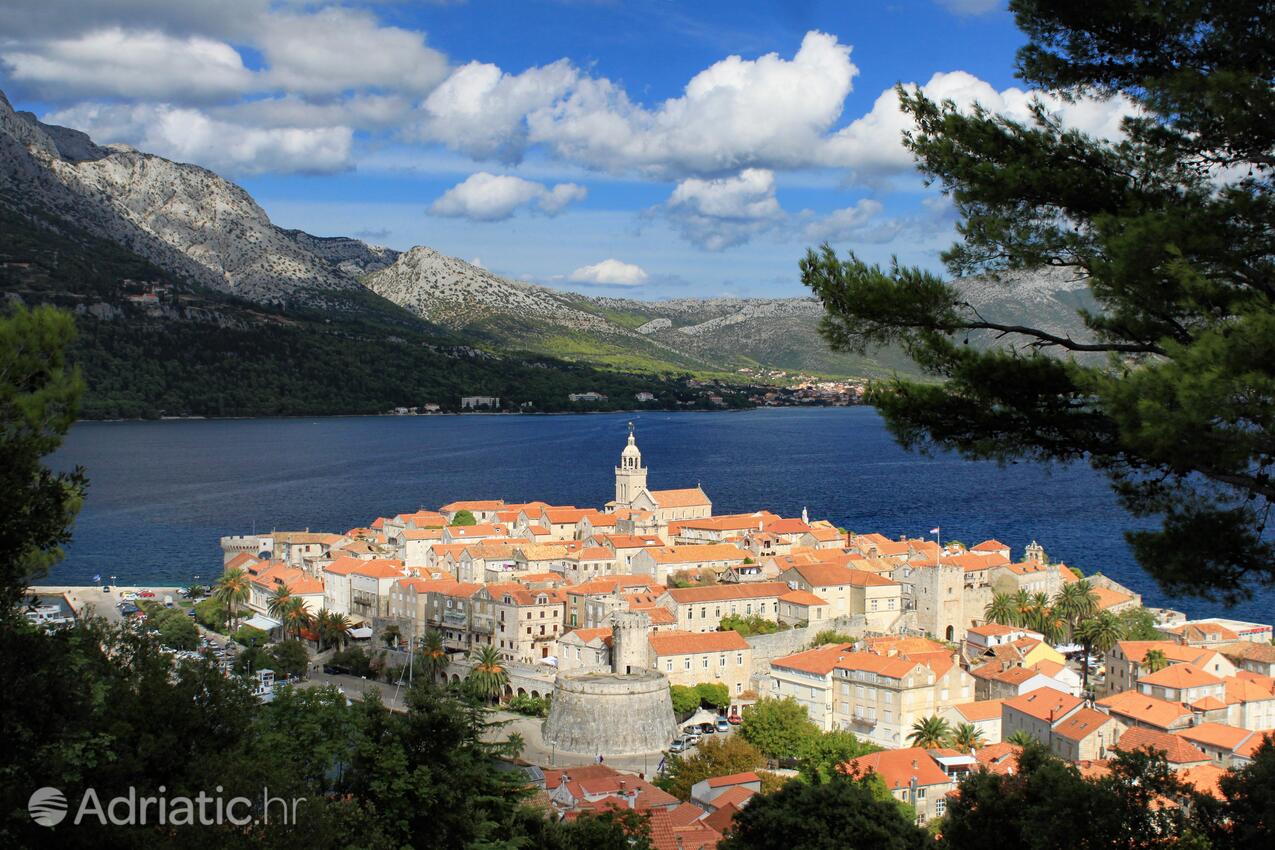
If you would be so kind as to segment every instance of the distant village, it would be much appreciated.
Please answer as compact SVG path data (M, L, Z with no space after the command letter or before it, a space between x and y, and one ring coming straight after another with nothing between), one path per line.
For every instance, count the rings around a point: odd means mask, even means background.
M762 698L793 698L821 730L847 730L882 749L846 767L878 774L895 797L913 806L921 823L940 817L960 778L978 768L1011 773L1022 742L1031 737L1088 775L1104 775L1115 752L1148 747L1161 750L1186 782L1214 795L1225 770L1249 762L1265 731L1275 729L1275 655L1271 626L1142 607L1140 595L1099 573L1082 577L1034 541L1018 553L1002 541L943 542L941 528L920 539L838 529L829 521L768 511L718 516L702 486L653 490L632 426L614 471L614 499L599 508L475 498L381 518L343 532L284 531L223 537L224 567L251 575L250 624L271 632L283 625L270 617L270 600L281 586L311 610L344 614L364 637L394 631L413 643L437 632L453 660L447 679L460 681L480 647L494 647L509 673L504 698L549 698L561 676L660 673L671 686L722 685L730 695L718 721L733 720ZM567 814L619 805L648 812L667 846L713 848L732 818L762 786L754 772L707 779L685 801L600 761L571 769L535 764L529 768L556 808ZM1087 660L1084 647L1039 628L996 622L992 612L1007 599L1036 605L1065 597L1082 580L1090 615L1140 613L1152 632L1110 642ZM973 732L966 746L917 742L915 728L933 717ZM621 668L618 625L623 623L625 644ZM605 723L624 726L626 717L610 715ZM695 744L678 737L674 749Z

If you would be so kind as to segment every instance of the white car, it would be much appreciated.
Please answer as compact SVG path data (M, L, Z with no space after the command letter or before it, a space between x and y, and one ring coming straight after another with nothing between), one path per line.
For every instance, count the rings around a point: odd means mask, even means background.
M121 594L120 596L121 600L128 601L134 601L138 599L138 594L135 592L129 591Z

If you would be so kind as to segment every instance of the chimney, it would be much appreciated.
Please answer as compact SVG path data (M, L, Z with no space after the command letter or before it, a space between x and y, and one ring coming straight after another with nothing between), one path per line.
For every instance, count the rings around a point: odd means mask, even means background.
M912 764L912 769L917 771L918 767L918 761L915 759L913 759Z

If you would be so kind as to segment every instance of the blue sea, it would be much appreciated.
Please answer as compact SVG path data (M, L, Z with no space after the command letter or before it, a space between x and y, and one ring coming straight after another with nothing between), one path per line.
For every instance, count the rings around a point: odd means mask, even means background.
M376 518L460 499L542 500L557 504L600 506L613 497L613 472L632 418L653 489L704 485L718 514L768 509L789 517L809 514L859 532L920 536L941 526L943 539L974 543L993 536L1013 547L1016 558L1033 539L1051 556L1090 572L1101 571L1143 594L1146 604L1175 606L1197 616L1226 615L1269 622L1275 605L1271 592L1230 610L1209 602L1167 598L1134 562L1121 534L1136 523L1120 510L1104 479L1086 467L972 462L950 455L928 457L904 451L893 442L873 408L853 408L627 415L369 417L96 423L77 423L54 461L55 467L84 466L92 483L64 562L55 567L46 583L88 584L96 574L126 585L205 582L220 572L219 536L275 529L347 530Z

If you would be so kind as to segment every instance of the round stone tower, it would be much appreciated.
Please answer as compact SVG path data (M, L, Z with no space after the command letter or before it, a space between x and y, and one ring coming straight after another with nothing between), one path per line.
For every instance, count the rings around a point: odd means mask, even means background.
M559 673L556 678L549 715L543 726L544 741L566 752L594 756L642 754L663 750L677 734L667 677L662 673L648 667L649 650L647 640L651 627L650 617L642 612L619 611L612 613L612 672Z

